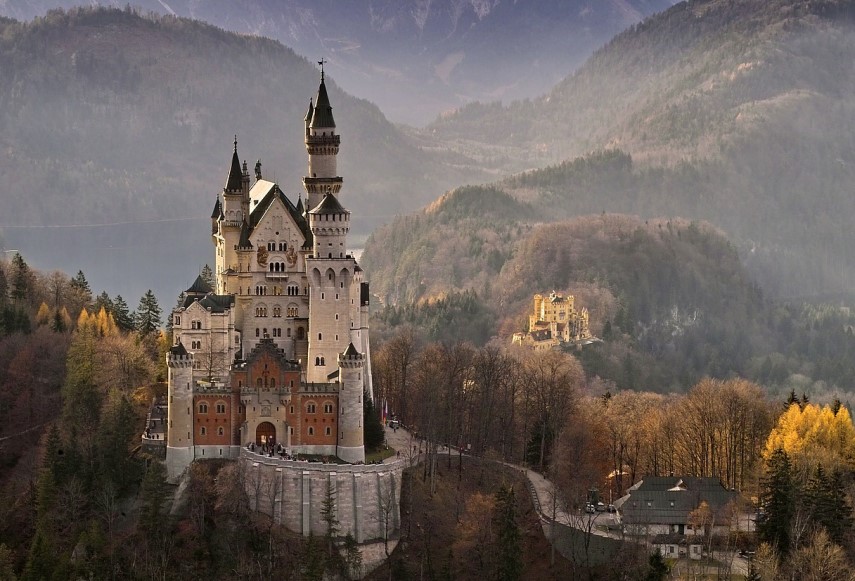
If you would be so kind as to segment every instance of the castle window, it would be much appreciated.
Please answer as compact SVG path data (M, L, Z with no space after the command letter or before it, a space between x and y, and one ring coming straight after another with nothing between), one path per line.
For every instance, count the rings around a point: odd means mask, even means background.
M318 366L322 365L321 364L320 361L320 357L316 357L315 361L315 365Z
M310 426L309 428L308 426L308 434L309 436L313 436L314 434L314 428Z
M335 315L335 320L339 320L339 315L337 312Z
M333 412L333 404L331 403L324 403L324 413L327 414L332 414Z
M343 290L344 286L344 282L341 282L340 284L340 288L342 288Z
M321 341L322 339L322 333L318 333L318 341Z
M202 328L201 321L197 320L195 320L191 322L191 329L194 330L201 330Z
M320 364L321 366L325 366L325 359L322 355L320 358Z
M290 412L288 413L293 414L294 414L294 406L290 406Z
M207 414L208 412L208 407L207 403L200 403L198 406L199 413L202 414Z
M331 426L330 428L329 426L325 428L325 434L326 436L330 436L331 434Z
M289 427L289 433L292 437L294 433L293 427Z
M224 434L224 429L222 426L217 428L217 435L219 436L223 436Z
M286 331L286 336L290 338L291 336L291 328L287 328Z
M202 436L206 436L206 433L207 431L205 426L202 426L200 429L200 435Z
M306 405L307 413L312 414L316 413L316 404L314 403L310 403Z
M255 330L255 335L257 338L260 337L260 331L257 327Z
M298 316L298 309L296 306L290 307L290 305L287 309L287 316L292 318Z
M226 412L226 407L224 403L217 403L216 406L216 413L219 414L225 414Z
M277 306L274 306L273 309L273 317L281 317L281 307Z
M173 324L176 326L180 326L180 316L176 315L175 315L173 319Z
M331 282L333 279L333 274L331 273L328 274L328 278Z

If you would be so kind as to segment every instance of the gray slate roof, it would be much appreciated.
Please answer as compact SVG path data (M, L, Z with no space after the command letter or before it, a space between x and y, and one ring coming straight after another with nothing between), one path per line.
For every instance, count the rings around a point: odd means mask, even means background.
M243 174L237 151L237 144L235 140L235 145L230 169L225 188L232 191L241 190L242 186Z
M687 524L689 513L705 501L714 512L719 510L736 497L736 492L726 489L718 478L674 477L648 477L631 489L629 497L621 506L622 521L627 524Z
M322 78L318 91L310 124L310 128L334 128L336 127L324 80Z
M320 203L308 213L315 215L334 214L347 214L351 213L342 206L335 195L331 193L326 193Z

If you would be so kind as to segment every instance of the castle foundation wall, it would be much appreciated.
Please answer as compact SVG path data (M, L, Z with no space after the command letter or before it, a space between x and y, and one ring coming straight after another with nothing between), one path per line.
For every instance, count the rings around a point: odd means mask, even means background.
M349 465L300 462L262 456L241 448L239 460L245 475L246 490L253 508L272 517L277 523L294 532L304 535L324 536L327 527L322 516L322 510L329 486L334 498L334 508L341 535L352 534L359 543L386 538L396 538L400 528L400 509L401 479L406 463L402 461L373 465Z

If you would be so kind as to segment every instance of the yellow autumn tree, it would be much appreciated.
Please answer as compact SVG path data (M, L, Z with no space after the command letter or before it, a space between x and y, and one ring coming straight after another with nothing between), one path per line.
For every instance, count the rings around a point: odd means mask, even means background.
M807 404L802 407L794 403L781 416L767 439L763 457L768 459L776 449L782 449L789 455L795 467L805 471L813 470L819 464L829 471L839 468L855 466L855 428L848 410L844 407L840 407L836 414L829 406L820 407L814 404Z
M36 322L38 326L46 325L50 322L51 314L50 308L48 306L45 302L42 302L36 316Z

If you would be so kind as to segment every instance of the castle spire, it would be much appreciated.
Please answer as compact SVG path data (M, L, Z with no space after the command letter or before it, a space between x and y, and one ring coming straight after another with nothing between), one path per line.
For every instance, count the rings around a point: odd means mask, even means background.
M336 128L325 83L323 70L322 66L321 79L316 98L311 121L309 126L314 129L319 128ZM327 61L321 60L319 64Z
M242 189L243 173L237 150L237 137L235 134L233 158L232 158L230 171L228 176L225 188L226 190L235 191L239 191Z

